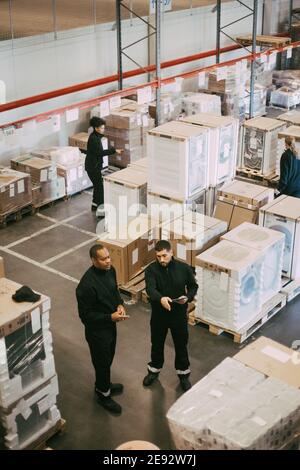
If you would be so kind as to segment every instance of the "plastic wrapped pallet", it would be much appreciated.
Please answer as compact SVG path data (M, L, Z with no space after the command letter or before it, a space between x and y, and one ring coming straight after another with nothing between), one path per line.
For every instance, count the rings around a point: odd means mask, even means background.
M66 165L58 165L57 169L58 175L63 177L65 180L66 191L66 195L72 195L77 193L92 186L92 183L85 169L85 164L84 166L85 159L82 155L78 161L72 164Z
M281 132L278 133L278 138L277 157L276 170L276 174L280 175L280 160L283 153L286 149L285 144L285 138L289 138L293 139L294 145L298 156L299 154L300 156L300 127L295 125L291 126Z
M282 195L260 209L259 220L259 225L281 232L285 234L285 243L282 274L290 279L298 279L300 276L300 198Z
M104 189L105 203L107 230L110 231L112 226L119 224L120 216L125 224L129 217L134 217L141 213L147 213L147 176L146 172L131 168L127 168L116 172L108 176L104 177Z
M86 132L82 132L73 135L68 138L68 142L70 146L77 147L81 150L86 152L87 150L87 144L89 136L90 135Z
M17 211L31 204L32 200L31 178L29 174L20 172L6 167L0 167L0 216L6 216L6 215Z
M284 108L288 109L297 106L300 102L300 90L294 90L286 86L285 86L271 92L270 103L270 105L275 106L280 108Z
M56 405L58 390L57 376L55 376L30 393L21 398L18 402L14 403L8 410L0 410L0 417L2 426L4 429L4 442L6 447L11 450L18 450L25 449L34 443L58 423L61 418L60 413Z
M263 117L256 117L245 122L242 131L241 166L253 170L255 170L264 175L268 175L275 171L276 167L278 138L278 133L284 130L286 126L283 122L274 119Z
M202 253L196 257L196 275L199 286L199 296L196 308L196 316L216 325L237 332L248 325L260 313L263 302L262 291L264 271L263 266L264 254L260 251L233 243L223 239L216 245Z
M299 432L300 420L300 391L276 378L269 377L231 358L227 358L215 368L172 405L167 414L168 423L177 449L184 450L261 450L281 449Z
M172 198L159 194L148 192L147 199L147 210L149 216L162 222L174 219L183 215L186 210L190 210L204 214L206 213L206 190L202 190L194 196L190 198L184 199L176 199Z
M250 223L244 222L236 228L221 236L221 239L230 241L244 246L251 247L257 250L264 252L264 259L263 270L264 274L263 281L263 302L267 302L270 298L280 291L281 287L281 274L283 263L283 255L285 238L283 233L255 225Z
M273 82L276 86L278 88L285 86L289 87L290 88L295 91L299 89L300 87L300 71L298 70L281 70L279 71L273 71ZM298 49L297 47L296 50Z
M178 119L182 112L182 104L181 97L179 93L166 93L161 95L161 100L160 107L161 111L160 116L160 122L161 124ZM154 119L156 118L156 102L150 102L149 105L149 112L150 116Z
M0 278L0 285L0 379L0 406L5 409L25 395L41 385L55 374L55 367L52 349L52 337L49 326L50 299L43 294L38 302L24 302L18 303L12 300L12 294L22 286L5 278Z
M228 223L229 231L245 222L258 223L259 215L259 209L270 202L274 199L274 191L272 188L268 188L236 180L232 182L224 185L219 189L217 190L216 207L214 213L215 217Z
M148 169L148 158L146 157L141 159L140 159L130 164L129 163L129 168L130 168L145 172L147 173Z
M171 222L164 223L161 228L161 235L162 239L169 240L171 244L175 258L189 264L194 267L195 265L195 257L199 254L215 244L220 240L220 236L224 234L227 230L227 223L223 221L193 212L187 211L184 215Z
M278 116L277 115L277 119L278 119L285 122L288 126L295 125L299 126L300 124L300 112L296 110L291 110L289 111Z
M31 154L27 154L15 158L11 160L11 167L15 170L30 174L31 178L32 184L38 184L54 180L57 178L57 171L56 167L53 163L37 157L33 157Z
M149 191L158 194L164 195L171 198L187 199L198 193L207 187L208 155L208 144L209 130L203 127L195 126L179 121L174 121L162 125L150 131L148 135L148 185Z
M239 126L237 120L231 117L226 116L216 116L209 114L199 114L193 116L187 117L183 119L184 122L209 129L208 152L209 156L208 163L208 186L216 186L221 183L233 179L237 156L238 138Z
M67 165L75 163L81 158L81 153L78 147L67 146L65 147L53 147L46 149L37 149L31 152L32 155L40 157L51 161L56 164L63 165Z
M221 114L221 100L219 96L202 93L187 93L183 95L182 102L182 109L187 116L202 113L207 113L214 114L220 116Z
M49 202L55 201L55 200L63 198L66 194L65 178L58 176L56 179L51 181L32 186L32 201L33 207L37 208L42 206Z
M253 117L262 116L266 114L267 89L266 87L260 84L255 84L253 98ZM245 94L245 109L246 117L249 117L250 109L250 87L246 85Z

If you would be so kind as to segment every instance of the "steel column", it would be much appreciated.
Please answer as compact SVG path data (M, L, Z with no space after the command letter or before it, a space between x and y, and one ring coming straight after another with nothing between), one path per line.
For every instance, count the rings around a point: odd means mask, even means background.
M123 85L123 77L122 56L122 52L121 23L121 0L116 0L116 18L117 40L117 54L118 76L118 89L122 91Z
M216 9L217 15L217 22L216 41L216 51L217 49L216 58L216 63L219 63L220 61L220 45L221 27L221 0L217 0L217 6L216 4L217 11Z
M250 99L249 114L249 118L253 117L254 98L255 76L255 60L254 58L251 62L251 67L250 88ZM252 54L256 54L256 46L257 24L257 16L258 0L253 0L253 19L252 40Z
M157 127L160 123L161 115L161 82L160 84L161 78L161 0L156 0L156 10L155 14L156 24L156 63L156 78L158 82L158 86L156 88L156 117L155 119Z

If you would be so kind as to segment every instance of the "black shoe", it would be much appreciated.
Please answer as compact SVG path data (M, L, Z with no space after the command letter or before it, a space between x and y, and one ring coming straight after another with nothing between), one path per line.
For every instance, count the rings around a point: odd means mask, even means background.
M147 387L148 386L152 385L152 384L158 377L159 373L154 373L150 371L149 371L147 375L147 376L144 377L143 381L143 385Z
M188 391L191 387L191 384L188 377L185 375L180 375L179 378L181 387L184 392Z
M92 211L96 211L98 206L93 204L92 203L91 210Z
M110 386L110 391L112 396L115 395L123 393L124 388L123 384L119 383L111 383Z
M106 397L100 394L100 392L97 393L98 397L98 403L104 408L109 411L113 413L119 414L123 411L122 410L121 406L110 397L111 396Z

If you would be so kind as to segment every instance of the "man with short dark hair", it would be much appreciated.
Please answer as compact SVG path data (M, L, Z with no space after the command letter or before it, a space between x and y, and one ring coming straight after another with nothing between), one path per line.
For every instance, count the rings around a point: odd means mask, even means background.
M123 306L123 302L118 289L115 269L113 268L108 250L100 244L96 244L90 248L90 256L92 265L83 276L76 290L76 294L80 319L85 327L85 336L89 346L92 362L94 366L96 375L95 390L101 405L106 409L117 414L121 412L121 406L110 397L114 394L122 393L123 389L123 384L112 384L110 377L110 369L115 354L116 340L117 335L116 328L116 322L123 321L128 317Z
M93 184L93 194L92 211L96 211L98 206L100 206L99 215L104 215L103 205L104 203L104 195L102 174L103 158L105 156L112 155L115 153L121 154L123 150L112 147L103 148L102 141L105 129L105 121L98 117L92 117L90 121L90 126L94 128L88 139L87 146L87 153L85 161L85 168L89 177Z
M148 373L143 382L143 386L149 386L157 379L164 362L164 344L169 328L171 332L175 348L175 366L180 382L181 388L185 391L192 387L189 380L190 370L190 366L187 349L188 339L187 303L193 300L196 294L198 287L191 266L174 259L170 243L166 240L160 240L155 244L156 261L150 264L145 271L146 290L149 297L152 309L151 322L151 360L148 364Z

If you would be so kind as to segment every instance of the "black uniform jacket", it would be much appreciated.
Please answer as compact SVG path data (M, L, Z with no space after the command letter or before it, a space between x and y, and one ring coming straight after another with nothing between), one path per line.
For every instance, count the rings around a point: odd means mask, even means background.
M87 147L87 153L85 161L85 167L86 171L92 172L95 170L102 170L103 162L103 157L105 156L114 154L116 151L114 147L110 147L106 150L103 149L102 141L101 140L103 136L96 131L93 131L90 135L88 140Z
M296 197L300 197L300 160L298 160L290 149L288 149L281 155L280 166L280 178L278 186L278 189L281 194L283 194Z
M170 297L172 300L184 295L188 297L188 302L192 301L196 294L198 287L191 267L185 263L183 263L172 258L167 267L161 266L158 261L151 263L147 268L145 272L146 290L151 302L152 311L163 312L169 312L162 307L160 301L162 297ZM185 312L187 308L187 303L182 305L175 303L171 303L171 312Z
M111 328L115 326L115 322L111 321L111 314L117 310L118 305L124 304L117 286L115 269L112 267L107 271L96 268L92 265L83 276L76 290L76 296L78 304L79 315L82 322L86 327L96 329Z

